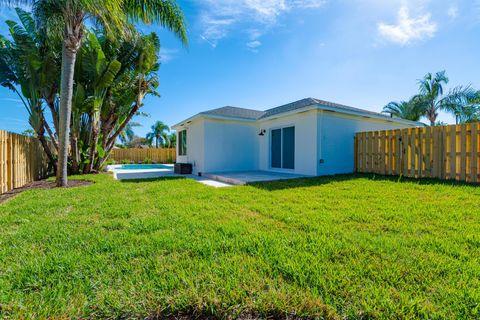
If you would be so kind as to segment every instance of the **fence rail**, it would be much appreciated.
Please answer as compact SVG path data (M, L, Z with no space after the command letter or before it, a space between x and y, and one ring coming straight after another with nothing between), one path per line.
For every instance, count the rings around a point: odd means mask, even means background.
M0 130L0 193L7 192L15 188L21 187L31 182L44 178L50 174L48 171L48 160L40 143L36 138L28 137Z
M419 178L434 178L464 181L476 183L480 181L479 169L480 165L480 132L479 123L461 125L441 126L396 130L367 132L357 133L355 141L355 147L356 151L355 164L357 172L374 173L389 175L400 175Z
M172 163L176 161L176 148L159 148L139 149L134 148L130 149L113 149L109 158L117 162L127 161L136 162L134 163L142 162L146 159L150 160L157 163Z

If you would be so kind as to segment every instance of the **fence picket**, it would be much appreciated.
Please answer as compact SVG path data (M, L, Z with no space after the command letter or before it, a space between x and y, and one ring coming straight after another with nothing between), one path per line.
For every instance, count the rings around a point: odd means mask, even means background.
M424 146L423 146L425 142L423 136L423 128L418 128L416 129L417 133L417 138L418 154L417 158L418 170L417 175L418 173L418 177L420 177L424 176L424 156L423 154L424 150Z
M479 159L478 150L478 143L480 139L479 139L478 135L479 131L478 128L478 124L472 124L471 129L471 173L471 177L470 178L472 182L478 182L478 163Z
M362 143L362 172L366 172L368 171L367 166L367 145L368 143L367 138L367 134L365 133L363 133L361 137Z
M447 128L449 128L449 146L450 150L449 157L449 178L453 180L457 179L456 178L456 160L457 156L456 151L456 128L451 126Z
M410 165L409 176L414 178L416 175L415 171L416 167L416 138L415 129L409 129L409 145Z
M425 144L424 155L425 169L424 173L426 177L431 177L432 175L432 158L431 137L431 127L427 127L426 129L425 127Z
M459 179L463 181L466 181L467 168L467 159L466 154L467 150L467 126L461 126L460 129L460 166Z

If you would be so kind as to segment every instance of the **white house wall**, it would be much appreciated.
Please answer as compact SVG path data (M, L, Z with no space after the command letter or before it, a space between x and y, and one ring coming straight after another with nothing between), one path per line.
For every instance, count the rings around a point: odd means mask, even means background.
M204 143L206 142L205 137L205 119L196 119L184 127L177 130L177 155L180 142L178 135L178 131L186 129L187 131L187 156L177 156L177 163L191 163L193 168L193 173L204 172L205 160L205 150Z
M404 124L397 122L390 122L386 120L382 120L363 117L357 117L339 113L324 111L318 111L318 122L319 138L317 146L318 150L318 170L317 175L328 175L354 172L354 137L357 132L380 130L399 129L413 127L413 125Z
M247 122L206 119L204 127L204 141L205 151L204 149L205 164L201 172L217 172L258 170L258 145L259 139L257 126L255 122Z
M259 169L269 171L291 172L297 174L310 175L314 176L317 175L317 123L316 110L306 112L293 114L288 116L283 115L278 118L269 120L259 121L258 126L258 131L262 130L266 130L265 136L259 138ZM271 130L291 126L295 127L295 170L271 169L271 163L270 146Z

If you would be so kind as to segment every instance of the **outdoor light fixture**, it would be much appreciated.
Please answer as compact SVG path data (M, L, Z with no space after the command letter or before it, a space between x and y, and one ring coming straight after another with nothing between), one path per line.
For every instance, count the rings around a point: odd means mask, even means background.
M266 130L264 129L262 129L259 134L259 136L264 136L266 132Z

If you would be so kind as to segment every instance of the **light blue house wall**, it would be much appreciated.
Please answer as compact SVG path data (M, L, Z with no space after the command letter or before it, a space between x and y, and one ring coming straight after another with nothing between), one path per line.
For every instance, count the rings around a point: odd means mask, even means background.
M324 111L319 111L317 116L318 118L318 124L317 128L318 132L318 163L317 176L347 173L352 173L354 170L354 139L357 132L380 130L398 129L412 127L412 125L392 121L361 117L334 112Z

